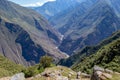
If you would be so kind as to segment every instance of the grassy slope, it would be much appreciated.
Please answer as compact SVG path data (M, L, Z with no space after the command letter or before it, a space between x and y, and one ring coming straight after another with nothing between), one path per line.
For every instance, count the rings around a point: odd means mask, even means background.
M21 71L23 68L21 65L18 65L12 62L6 58L0 55L0 77L10 76Z
M104 40L99 44L95 46L88 46L80 50L76 53L68 58L60 61L59 64L62 65L70 67L73 65L80 63L84 58L85 57L95 53L101 48L106 45L119 38L120 36L120 31L116 32L110 37Z
M91 73L92 68L94 65L98 65L103 67L106 68L110 69L114 71L120 72L120 38L112 42L107 45L103 46L102 48L97 51L97 53L85 58L85 59L78 64L73 66L72 68L77 71L79 71L79 70L84 72Z
M113 74L111 79L106 79L109 80L119 80L120 79L120 75L118 74Z

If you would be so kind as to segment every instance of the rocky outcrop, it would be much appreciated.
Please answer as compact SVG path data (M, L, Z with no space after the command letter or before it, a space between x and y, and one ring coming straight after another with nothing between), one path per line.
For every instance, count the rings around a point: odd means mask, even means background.
M82 80L80 79L85 80L90 80L90 78L91 76L87 74L80 72L75 72L69 68L61 66L56 66L58 67L54 67L46 69L43 73L39 74L41 76L36 76L37 79L44 78L44 80L47 80L45 79L50 80ZM32 79L31 78L31 80L32 80Z
M17 73L19 74L14 74L16 75L12 76L10 80L25 80L24 73Z
M93 74L92 75L91 80L105 80L113 78L112 77L113 71L106 69L104 69L98 66L94 66L93 70Z

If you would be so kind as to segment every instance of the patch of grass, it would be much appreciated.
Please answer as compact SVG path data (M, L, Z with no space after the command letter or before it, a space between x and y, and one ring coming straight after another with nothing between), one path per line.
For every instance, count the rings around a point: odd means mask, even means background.
M0 79L2 77L6 77L11 74L10 72L2 68L0 68Z
M109 80L120 80L120 74L113 74L111 79L106 79Z
M18 65L6 58L0 55L0 78L3 77L10 76L16 73L17 73L21 72L24 67L22 65Z

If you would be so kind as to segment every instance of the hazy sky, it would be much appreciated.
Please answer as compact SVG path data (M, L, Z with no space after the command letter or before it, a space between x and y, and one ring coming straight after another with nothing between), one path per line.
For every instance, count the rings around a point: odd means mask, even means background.
M8 0L14 2L23 6L40 6L49 1L56 1L54 0Z

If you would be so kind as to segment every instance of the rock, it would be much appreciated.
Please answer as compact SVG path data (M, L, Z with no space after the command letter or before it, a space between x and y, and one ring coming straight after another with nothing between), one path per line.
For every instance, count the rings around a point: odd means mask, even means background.
M105 71L103 68L96 66L93 68L93 73L91 79L92 80L102 80L111 79L112 77L111 73L113 73L113 71L106 69Z
M106 73L113 74L113 71L108 69L105 69L105 71Z
M48 71L44 71L46 72L41 73L41 75L46 77L50 77L50 74L53 72Z
M73 72L69 72L69 74L73 75L74 73Z
M61 71L55 71L55 73L56 75L61 76Z
M104 72L104 69L100 67L95 65L93 69L94 73L96 71L100 71Z
M107 73L102 73L102 77L103 76L107 79L111 79L112 77L112 75Z
M80 70L78 73L77 71L77 75L80 76L81 74Z
M34 80L35 77L29 77L31 78L26 78L26 80Z
M54 80L70 80L66 77L62 76L56 76L56 79Z
M61 71L46 71L40 74L43 76L48 77L62 76L61 75Z
M90 78L91 76L85 73L81 73L82 78Z
M97 71L95 72L96 76L100 77L102 74L102 72L101 71Z
M43 76L48 77L50 77L50 73L47 73L43 74Z
M113 73L119 75L120 75L120 73L116 72Z
M94 74L94 78L96 79L93 80L102 80L111 79L112 77L112 75L107 73L104 73L100 71L96 71Z
M68 74L68 78L71 78L72 75L70 74Z
M41 75L39 74L34 77L36 78L41 77Z
M24 73L19 73L17 74L16 74L13 76L12 77L10 80L25 80Z
M104 76L102 76L98 79L101 80L106 80L106 77Z
M77 76L76 79L80 79L81 77L80 78L81 72L79 72L81 71L77 72Z

